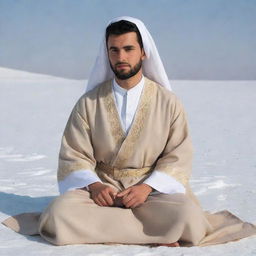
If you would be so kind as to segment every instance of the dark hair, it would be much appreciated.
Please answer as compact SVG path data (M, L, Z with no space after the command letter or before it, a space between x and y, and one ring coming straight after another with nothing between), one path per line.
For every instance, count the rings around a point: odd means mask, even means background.
M137 40L142 50L143 47L142 38L140 33L136 25L133 23L129 21L125 20L120 20L120 21L112 23L106 28L106 36L105 34L106 40L106 44L108 41L108 39L110 35L121 35L130 32L136 32L137 36Z

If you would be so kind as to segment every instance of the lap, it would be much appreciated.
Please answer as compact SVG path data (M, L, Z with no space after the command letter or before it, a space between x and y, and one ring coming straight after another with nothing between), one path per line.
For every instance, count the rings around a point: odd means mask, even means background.
M134 214L139 217L141 216L141 219L145 219L145 216L151 217L158 216L164 219L168 217L170 213L173 216L179 216L184 218L192 212L197 213L202 213L202 209L192 201L189 197L182 193L170 194L172 195L160 193L159 194L151 195L148 197L144 204L136 208L132 209Z
M155 194L149 195L146 201L140 206L136 208L132 209L132 211L139 212L143 209L150 209L148 210L155 209L157 210L162 209L175 209L196 207L200 208L191 201L189 197L184 194L179 193L170 195L168 194L158 193L160 194ZM112 207L102 207L97 205L90 197L90 193L86 190L76 189L78 190L69 191L64 194L57 197L49 206L55 210L59 210L62 208L83 207L87 208L90 207L104 209L110 208L112 209L114 208L119 209L121 208L116 206ZM131 209L122 208L122 209L131 210ZM186 211L186 209L183 210Z
M202 229L195 243L200 240L205 232L205 223L203 223L200 208L196 205L184 194L175 194L171 195L163 194L154 194L149 196L145 203L136 208L132 209L117 207L106 207L98 206L90 197L90 193L85 190L74 190L61 195L54 200L40 217L39 231L42 236L49 241L56 244L108 242L133 243L140 243L163 242L174 242L182 238L187 241L189 232L184 231L193 229L192 225L196 226L196 230L201 225Z

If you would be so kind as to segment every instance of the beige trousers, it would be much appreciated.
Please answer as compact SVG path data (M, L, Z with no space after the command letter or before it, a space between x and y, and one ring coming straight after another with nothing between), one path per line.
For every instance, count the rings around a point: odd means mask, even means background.
M196 245L203 239L210 230L210 226L200 207L183 194L178 194L170 195L162 194L150 195L146 201L142 206L132 209L127 209L119 207L101 207L95 204L86 190L74 190L66 193L60 196L53 201L40 217L39 228L40 235L48 241L57 245L91 243L114 243L137 244L164 243L170 243L178 241L182 241Z

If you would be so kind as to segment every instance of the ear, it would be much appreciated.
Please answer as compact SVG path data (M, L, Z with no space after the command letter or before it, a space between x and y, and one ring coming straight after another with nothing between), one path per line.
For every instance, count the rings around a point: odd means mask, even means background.
M142 52L141 58L143 61L146 57L145 52L143 47L141 50Z

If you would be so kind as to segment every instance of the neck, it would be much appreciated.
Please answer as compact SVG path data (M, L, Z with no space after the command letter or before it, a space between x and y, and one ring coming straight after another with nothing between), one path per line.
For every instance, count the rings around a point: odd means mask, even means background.
M131 77L128 79L123 80L119 79L116 76L115 79L119 86L121 86L123 88L128 90L132 88L137 85L140 81L142 77L142 70L138 72L135 76Z

